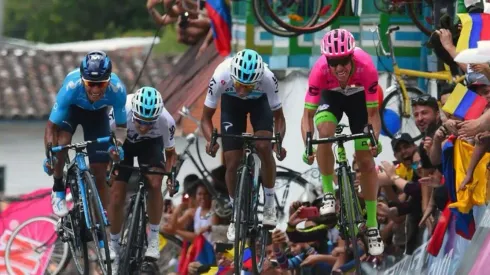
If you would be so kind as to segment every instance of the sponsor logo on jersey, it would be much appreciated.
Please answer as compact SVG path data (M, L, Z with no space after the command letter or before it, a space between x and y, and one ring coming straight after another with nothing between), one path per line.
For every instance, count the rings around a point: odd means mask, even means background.
M208 95L209 93L212 97L213 93L213 88L216 83L216 81L213 77L209 83L208 88Z
M319 88L318 88L314 86L309 86L308 93L311 96L318 96L320 92Z
M377 92L378 81L377 83L377 81L373 83L372 84L368 89L368 93L371 94L373 94Z

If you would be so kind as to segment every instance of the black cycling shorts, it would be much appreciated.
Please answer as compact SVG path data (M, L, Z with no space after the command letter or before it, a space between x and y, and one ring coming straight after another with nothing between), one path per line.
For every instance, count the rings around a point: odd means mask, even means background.
M71 104L67 117L62 122L60 126L61 130L74 134L78 125L81 125L83 129L85 141L92 140L103 137L109 136L111 131L108 113L106 108L95 110L87 110ZM95 143L87 145L87 151L90 164L91 163L108 163L110 158L108 154L109 143Z
M164 149L163 141L161 137L158 138L151 138L142 140L136 143L132 143L126 140L123 145L124 155L124 159L121 164L129 166L134 166L134 157L138 157L138 163L148 165L154 167L165 168L163 151ZM130 177L131 177L132 171L124 168L120 168L116 177L116 181L121 181L128 182Z
M341 121L344 111L349 119L349 126L352 134L362 133L368 121L368 117L366 101L364 92L359 92L348 96L336 91L323 91L321 97L319 106L317 110L317 117L320 112L328 112L335 116L337 123Z
M247 115L250 114L250 119L254 132L261 131L266 131L273 132L273 116L266 94L256 99L249 99L245 100L225 94L221 98L221 133L240 135L246 131L247 123ZM240 150L243 148L243 141L229 138L223 138L222 143L223 151Z

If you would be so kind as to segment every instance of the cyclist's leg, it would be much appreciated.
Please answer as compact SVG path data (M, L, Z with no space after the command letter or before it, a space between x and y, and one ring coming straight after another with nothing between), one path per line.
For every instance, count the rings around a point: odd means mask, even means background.
M318 130L320 138L332 137L335 133L336 126L342 117L343 112L342 109L343 96L339 93L333 92L323 92L320 103L314 118L315 124ZM316 156L321 176L324 194L323 205L320 209L320 214L322 215L335 213L335 199L333 183L334 166L335 162L331 144L318 144Z
M91 171L95 179L95 181L103 207L106 209L109 201L108 195L109 197L108 187L106 183L107 169L110 158L107 151L108 151L109 143L102 143L98 144L89 144L87 150ZM110 129L109 118L106 108L93 111L83 110L84 115L84 119L80 121L84 131L84 140L94 140L101 137L109 136L111 131Z
M263 214L263 225L276 226L277 221L274 194L275 196L274 184L275 186L276 164L273 155L271 141L256 141L255 146L262 165L261 173L264 192L265 202ZM248 100L246 105L250 114L250 119L255 135L259 136L272 137L273 131L273 115L266 96L265 95L255 100Z
M242 133L246 131L246 124L247 120L246 113L243 107L245 101L236 97L227 95L223 95L221 99L221 133L241 135ZM225 179L230 198L230 202L233 204L235 196L235 187L237 179L237 170L243 154L243 142L239 140L223 138L222 140L222 144L226 166L226 170ZM235 237L234 223L230 223L229 230L228 228L227 236L230 241L234 241Z
M115 171L116 176L110 191L110 199L108 207L108 218L110 222L110 248L116 255L116 259L120 251L120 247L119 240L120 242L121 229L124 219L124 210L127 188L127 184L131 175L131 171L123 168L122 168ZM125 158L120 163L123 165L133 166L134 152L136 152L135 144L126 141L123 145L123 149L125 153Z
M368 238L368 247L370 255L378 255L383 254L384 246L379 233L377 221L377 201L378 187L377 185L378 177L376 172L374 159L369 147L369 139L355 140L356 160L357 164L361 173L360 181L362 189L362 194L364 198L367 212L367 220L366 224L367 230L366 234ZM367 109L364 97L364 93L359 93L351 96L349 107L345 109L348 116L350 127L352 133L362 133L365 126L368 122Z
M145 253L145 257L150 257L154 259L159 259L160 255L159 246L159 226L163 210L163 199L161 191L163 176L161 175L147 175L148 183L148 196L147 207L149 222L148 243L148 247ZM140 151L138 149L138 163L147 164L157 170L165 171L164 158L163 153L164 147L162 138L157 138L145 140L139 142Z
M62 151L57 153L56 154L57 161L54 168L53 179L54 177L53 191L51 197L52 208L55 215L62 217L68 215L68 210L66 202L66 187L63 181L63 168L65 164L65 157L66 151ZM71 107L67 117L62 123L59 127L57 145L66 145L71 143L72 136L76 129L78 124L77 115L77 110L75 107Z

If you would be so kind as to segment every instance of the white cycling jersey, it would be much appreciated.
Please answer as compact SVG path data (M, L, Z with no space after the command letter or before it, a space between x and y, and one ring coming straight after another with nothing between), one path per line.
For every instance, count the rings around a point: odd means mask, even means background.
M127 136L126 140L132 143L136 143L146 139L151 139L161 137L165 148L171 148L175 147L174 135L176 128L175 121L169 112L164 108L157 121L150 131L143 135L139 134L136 129L132 118L133 114L131 106L132 96L133 98L134 94L129 94L127 98L125 107L127 116ZM110 119L111 129L114 130L116 126L115 119L114 120L113 110L111 110L110 115Z
M222 94L224 94L237 97L244 100L251 99L256 99L263 96L267 96L270 108L274 111L282 108L280 99L278 95L278 81L274 75L266 65L264 69L264 75L261 81L256 84L256 86L248 96L244 98L240 97L236 94L233 81L231 77L231 58L228 58L217 67L209 83L207 95L205 101L205 106L215 109Z

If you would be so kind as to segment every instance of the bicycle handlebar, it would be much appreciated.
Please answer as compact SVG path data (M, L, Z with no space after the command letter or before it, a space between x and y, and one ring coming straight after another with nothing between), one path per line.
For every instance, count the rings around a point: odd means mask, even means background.
M108 143L117 144L114 133L111 133L111 135L106 137L98 138L95 140L86 141L77 143L52 147L51 143L48 144L48 151L55 153L59 152L65 149L77 149L86 148L89 144L96 143Z
M388 41L390 44L390 48L391 46L391 34L394 32L399 30L401 28L398 26L392 26L391 28L390 26L385 34L388 36ZM380 43L379 43L381 51L384 56L390 56L391 54L391 52L386 51L382 43ZM378 42L379 40L381 42L381 38L380 36L379 29L380 25L379 24L373 29L371 29L372 32L376 32L378 38Z
M242 133L242 135L224 134L219 134L216 128L213 131L211 138L210 146L212 149L217 142L217 138L228 138L241 139L247 141L259 141L264 140L271 141L276 144L277 144L277 151L279 155L282 150L282 142L281 138L280 133L276 133L273 137L262 137L254 136L253 134L249 133Z
M173 185L173 192L169 192L170 197L174 197L172 196L177 193L179 189L179 183L176 179L176 173L177 171L176 166L173 166L170 172L164 172L151 169L152 167L148 165L142 164L141 164L137 167L126 165L118 163L114 163L112 167L111 172L118 168L122 168L137 172L141 174L154 174L158 175L167 176L170 178Z
M372 145L377 146L378 144L376 140L374 131L372 125L369 124L365 126L364 133L362 133L347 135L343 134L328 138L313 139L311 131L306 133L306 154L310 157L313 153L313 144L335 143L340 141L344 142L352 140L360 139L369 138ZM337 127L343 129L346 125L339 124Z

